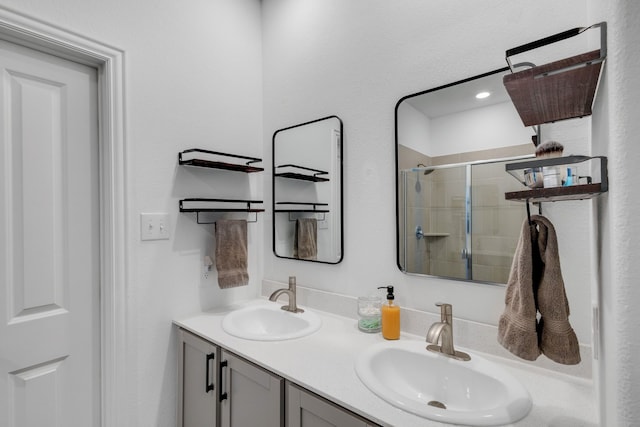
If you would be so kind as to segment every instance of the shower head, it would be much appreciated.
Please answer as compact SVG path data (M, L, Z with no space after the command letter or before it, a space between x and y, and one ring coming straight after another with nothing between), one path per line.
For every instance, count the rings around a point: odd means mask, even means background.
M428 175L434 171L434 169L426 169L428 170L424 170L424 175ZM419 163L417 166L417 168L426 168L426 165Z

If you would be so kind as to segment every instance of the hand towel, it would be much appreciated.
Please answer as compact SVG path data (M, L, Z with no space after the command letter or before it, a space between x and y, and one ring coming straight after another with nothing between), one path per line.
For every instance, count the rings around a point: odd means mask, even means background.
M300 218L296 220L294 240L294 258L310 260L317 260L317 220L314 218Z
M247 269L248 264L247 239L247 220L228 220L222 219L216 221L215 232L215 258L219 288L224 289L247 285L249 280Z
M531 226L525 219L521 232L512 263L511 269L507 284L505 301L506 307L499 320L498 329L498 342L509 351L517 356L530 361L536 360L541 353L538 345L537 324L536 289L533 277L534 269L532 247L532 230L535 234L535 226Z
M535 360L541 353L557 363L566 364L576 364L580 362L579 348L577 338L568 321L569 309L561 273L557 239L554 227L548 219L539 215L533 215L530 222L525 220L514 258L508 282L505 301L506 306L498 324L498 342L514 354L526 360Z
M542 353L551 360L561 364L572 365L581 362L577 337L568 320L570 312L561 271L556 233L554 227L548 219L542 216L533 216L532 219L538 226L537 248L542 262L542 270L537 292L537 300L540 317L538 324L539 347Z

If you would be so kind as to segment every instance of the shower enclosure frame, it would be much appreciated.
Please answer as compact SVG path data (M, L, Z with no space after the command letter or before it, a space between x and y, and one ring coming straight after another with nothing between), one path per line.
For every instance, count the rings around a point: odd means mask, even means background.
M495 163L515 162L532 159L534 155L525 155L505 158L500 158L434 166L426 166L400 170L399 182L401 183L402 204L398 203L397 210L397 264L399 269L406 274L437 277L442 279L471 281L489 284L501 284L490 281L473 279L473 262L474 252L472 248L473 238L473 166L485 165ZM465 263L464 269L465 273L464 277L454 277L435 275L428 273L423 273L407 271L409 256L408 246L412 240L409 236L410 227L414 228L416 240L421 240L425 238L435 238L444 237L448 233L425 233L416 222L413 226L408 223L409 217L407 205L409 186L407 179L410 173L433 171L450 168L465 167L464 227L465 231L465 240L460 252L460 257ZM402 230L400 224L404 225Z

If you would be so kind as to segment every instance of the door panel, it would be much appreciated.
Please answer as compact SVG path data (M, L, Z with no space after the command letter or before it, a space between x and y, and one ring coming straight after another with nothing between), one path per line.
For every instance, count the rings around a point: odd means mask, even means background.
M310 393L295 385L288 383L286 389L287 422L285 427L365 427L369 426L366 421L355 415L325 400Z
M219 381L217 376L220 351L216 346L184 330L179 330L178 367L178 384L179 388L178 427L217 427L218 419L216 398L218 393Z
M63 97L59 83L38 80L31 76L21 75L8 71L10 101L12 107L7 118L13 122L11 148L12 195L10 205L13 235L11 251L13 255L13 276L8 283L9 289L13 296L12 322L27 321L36 317L44 318L66 312L64 300L68 298L62 277L64 271L56 268L66 256L62 236L66 234L63 207L53 201L62 199L63 186L60 156L63 150L60 131L53 131L54 123L60 123ZM26 256L38 261L38 268L27 268L29 261ZM49 207L49 214L43 216L42 207ZM29 179L37 176L50 179L44 180Z
M12 373L10 384L10 393L13 397L14 423L18 426L41 426L50 425L51 421L58 419L56 400L57 392L65 372L63 364L65 357L51 362L20 370ZM38 411L32 409L37 403Z
M11 427L52 426L95 426L99 425L99 210L97 109L97 71L92 68L9 43L0 40L0 122L0 300L0 424Z
M230 353L222 350L222 362L225 367L220 382L228 397L220 402L221 418L221 426L226 427L283 427L282 399L284 388L283 379Z

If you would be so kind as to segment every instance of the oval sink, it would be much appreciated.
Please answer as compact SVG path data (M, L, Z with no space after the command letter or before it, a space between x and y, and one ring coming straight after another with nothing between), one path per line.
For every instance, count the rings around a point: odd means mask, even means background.
M321 325L321 320L318 315L306 309L303 313L291 313L280 308L282 304L269 302L264 304L245 307L231 312L223 318L222 325L224 331L231 335L248 340L272 341L292 339L308 335L318 330Z
M361 354L356 361L355 370L361 381L374 393L394 406L422 417L441 422L480 426L500 425L515 422L528 414L532 405L530 395L518 380L498 365L472 353L470 361L460 361L426 350L426 343L419 341L380 342L370 347Z

